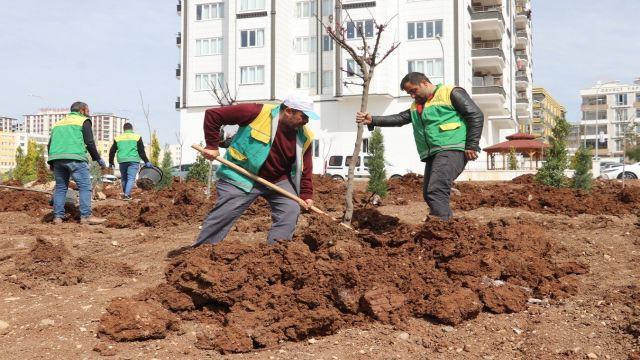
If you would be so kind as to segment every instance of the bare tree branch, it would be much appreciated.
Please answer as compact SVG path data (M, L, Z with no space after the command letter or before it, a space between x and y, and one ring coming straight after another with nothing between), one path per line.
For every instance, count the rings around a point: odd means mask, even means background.
M150 109L149 111L149 106L148 104L145 109L145 106L142 92L143 91L139 90L139 93L141 105L146 122L148 127L149 135L149 141L151 141L152 136L152 132L149 119Z

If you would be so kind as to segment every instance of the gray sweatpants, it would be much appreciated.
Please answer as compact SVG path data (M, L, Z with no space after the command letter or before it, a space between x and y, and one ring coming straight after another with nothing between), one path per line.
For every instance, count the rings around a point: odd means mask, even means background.
M224 239L235 222L254 201L260 196L264 197L270 204L272 211L272 225L269 231L267 242L271 244L278 240L292 240L300 210L300 204L256 182L253 189L248 193L223 180L219 180L216 185L217 199L215 206L204 221L201 232L197 240L192 246L196 247L205 243L216 244ZM296 193L290 181L283 180L276 183L276 185L294 194Z
M449 205L449 198L452 184L458 176L462 173L467 162L463 151L442 151L430 157L426 160L425 167L423 189L423 197L430 209L430 214L441 218L447 221L453 214Z

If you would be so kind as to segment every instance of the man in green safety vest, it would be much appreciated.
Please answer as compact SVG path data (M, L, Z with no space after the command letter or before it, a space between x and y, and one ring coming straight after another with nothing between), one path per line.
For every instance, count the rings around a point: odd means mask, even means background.
M480 149L479 145L484 119L483 113L463 88L440 84L435 86L423 73L411 72L402 79L400 88L409 94L414 100L409 109L395 115L381 116L373 116L369 113L359 111L356 115L356 122L366 125L372 130L374 126L386 127L412 124L415 142L421 161L425 162L423 196L430 209L430 214L446 220L453 216L449 204L449 197L453 181L461 174L469 160L477 160Z
M54 174L56 183L53 196L54 224L62 224L65 213L65 200L70 178L74 179L78 187L79 193L80 224L96 225L104 223L106 219L96 217L92 215L91 201L92 191L91 179L88 162L87 150L93 160L97 162L103 169L107 166L97 150L92 131L92 125L89 115L89 108L87 104L82 102L75 102L71 106L69 114L57 122L52 128L48 146L48 162Z
M149 168L153 167L146 155L144 144L140 135L134 133L132 124L126 122L123 127L124 133L115 137L114 141L110 149L109 156L109 164L110 168L114 168L114 158L117 153L117 159L119 166L123 191L122 199L126 201L132 200L131 193L137 174L139 167L140 160L144 161L144 166Z

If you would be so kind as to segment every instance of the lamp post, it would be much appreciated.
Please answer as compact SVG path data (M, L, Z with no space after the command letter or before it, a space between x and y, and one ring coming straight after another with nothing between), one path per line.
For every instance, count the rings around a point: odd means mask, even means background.
M440 34L436 34L435 38L437 39L439 43L441 48L442 60L442 76L443 78L442 83L444 84L446 83L445 78L445 56L444 49Z

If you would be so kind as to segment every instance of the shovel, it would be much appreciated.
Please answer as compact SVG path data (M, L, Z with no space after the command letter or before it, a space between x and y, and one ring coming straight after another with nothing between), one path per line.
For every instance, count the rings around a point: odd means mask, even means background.
M297 202L304 202L304 200L282 188L260 177L229 161L220 156L214 158L221 163L226 165L235 171L247 177L268 187L282 195L291 199ZM311 205L309 209L316 213L326 216L340 223L340 225L357 232L355 229L335 218L318 208ZM202 154L205 149L201 146L197 144L194 144L190 146Z

